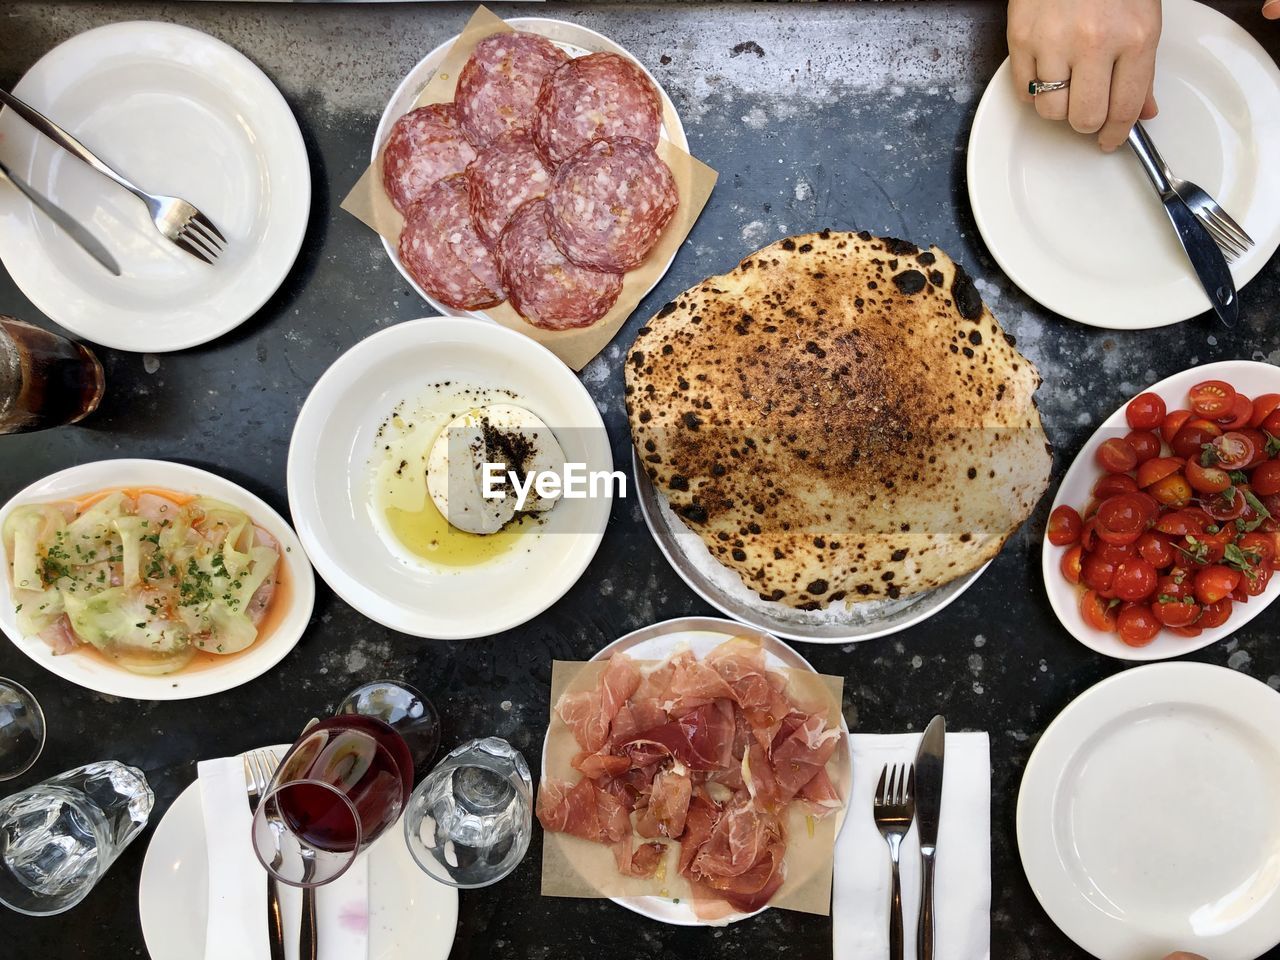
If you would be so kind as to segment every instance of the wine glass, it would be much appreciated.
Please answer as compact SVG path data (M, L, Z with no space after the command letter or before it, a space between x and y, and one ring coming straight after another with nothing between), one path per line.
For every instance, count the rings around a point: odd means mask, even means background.
M16 778L31 768L42 752L46 737L45 717L39 704L29 690L13 681L0 677L0 781Z
M364 684L351 691L339 705L337 711L338 715L353 714L377 718L390 726L405 740L412 755L415 770L425 772L438 751L440 740L440 723L438 714L432 703L415 688L402 682L383 679Z
M403 739L386 723L375 718L348 714L313 722L282 759L255 812L252 829L253 846L261 863L277 881L309 889L332 881L343 874L363 851L398 820L412 790L413 768L409 750Z

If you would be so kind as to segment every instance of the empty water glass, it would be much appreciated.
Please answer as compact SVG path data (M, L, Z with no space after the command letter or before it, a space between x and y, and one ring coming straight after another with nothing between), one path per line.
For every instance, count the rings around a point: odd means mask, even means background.
M487 886L504 878L517 866L527 852L532 830L532 780L524 757L503 739L493 737L468 742L451 751L414 791L404 818L406 842L414 859L425 872L444 883L465 888Z
M39 704L29 690L14 681L0 678L0 781L12 779L26 772L35 762L43 750L46 734L45 719Z
M54 777L0 801L0 903L22 913L40 916L64 912L83 900L123 850L144 829L155 800L142 771L115 761L102 761L82 766Z

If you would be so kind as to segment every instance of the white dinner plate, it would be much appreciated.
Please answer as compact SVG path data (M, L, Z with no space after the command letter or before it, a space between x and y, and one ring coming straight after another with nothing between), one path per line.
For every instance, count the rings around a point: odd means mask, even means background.
M1211 306L1182 250L1156 194L1127 145L1107 156L1098 150L1095 137L1076 134L1067 124L1043 121L1032 105L1018 100L1007 60L994 75L977 110L970 137L967 166L970 200L977 225L995 260L1018 287L1050 310L1088 325L1119 329L1149 328L1174 323L1206 312ZM1200 184L1257 242L1231 269L1238 288L1250 282L1280 245L1280 142L1280 70L1259 43L1229 18L1194 0L1165 0L1155 86L1160 115L1144 124L1176 175Z
M662 138L687 151L688 143L681 121L668 94L638 58L612 40L594 31L570 22L540 17L516 17L504 21L513 29L546 36L573 58L595 52L612 52L632 59L654 84L662 100L664 111L664 122L659 134ZM412 109L423 88L429 83L457 36L432 49L405 77L386 106L375 135L371 157L371 163L377 163L381 149L397 120ZM490 319L485 311L460 311L437 301L422 289L401 263L395 246L385 238L381 238L385 251L408 284L440 313L449 316L468 316ZM671 259L655 277L649 290L656 286L674 259L674 252Z
M24 294L45 314L80 337L112 348L153 353L183 349L212 340L249 318L280 286L299 252L311 206L310 173L305 145L290 107L266 75L236 49L197 30L168 23L123 21L78 34L44 55L16 85L14 94L62 125L107 163L148 192L185 198L208 216L229 242L213 266L191 257L155 231L143 203L37 133L10 110L0 111L0 159L80 222L104 244L119 263L123 275L114 278L9 185L0 187L0 259Z
M208 895L208 863L199 782L193 782L178 796L156 828L145 855L139 886L139 912L145 944L152 960L200 960L206 935ZM448 960L457 926L458 890L433 880L414 864L399 828L386 831L368 850L370 915L368 960Z
M611 508L611 489L595 497L561 500L546 514L536 532L523 533L521 545L478 565L450 569L413 561L393 551L374 523L371 507L372 461L380 426L398 403L439 382L508 391L552 429L569 463L582 463L589 472L612 472L612 454L598 408L575 374L544 347L511 330L478 319L434 317L397 324L367 338L342 355L317 382L299 414L290 445L287 482L291 513L311 562L335 592L364 615L395 630L420 637L459 639L491 635L522 624L551 606L579 579L598 548Z
M1082 948L1101 960L1154 960L1179 949L1221 960L1254 960L1280 942L1280 756L1275 735L1280 728L1280 694L1259 681L1226 668L1194 663L1168 663L1131 668L1098 684L1073 701L1043 733L1027 765L1017 802L1017 839L1024 869L1038 900L1055 924Z
M83 687L106 694L141 700L178 700L206 696L232 689L260 676L281 661L299 641L310 620L314 602L314 577L301 544L289 524L264 501L231 481L201 469L165 460L121 459L82 464L56 472L16 493L0 510L0 527L15 506L81 497L103 490L127 488L154 488L213 497L241 509L276 540L282 550L280 570L288 576L277 602L289 604L273 629L242 652L211 663L160 676L137 675L81 651L57 656L43 640L19 632L10 591L11 561L0 542L0 629L18 649L54 674Z
M807 660L791 647L765 632L731 621L707 617L685 617L665 621L641 628L610 643L591 657L591 661L602 661L621 651L639 660L663 660L684 645L701 659L720 644L736 636L752 636L761 639L768 667L775 669L794 669L817 672ZM675 902L668 898L651 896L609 898L615 903L643 916L668 924L682 926L721 926L754 916L768 909L766 905L750 913L733 912L713 922L699 918L690 903ZM852 792L852 769L843 782L834 785L846 804ZM544 738L540 779L546 779L545 763L549 726ZM848 810L843 806L837 813L837 838ZM842 713L839 723L848 749L849 728Z
M1184 655L1224 639L1262 613L1280 594L1280 578L1273 578L1260 596L1250 598L1247 604L1234 603L1230 619L1221 626L1204 630L1197 638L1182 637L1163 630L1148 646L1130 647L1116 636L1087 626L1079 610L1082 588L1067 581L1060 572L1061 558L1068 548L1051 545L1046 536L1042 548L1042 572L1051 606L1065 628L1081 643L1100 653L1125 660L1148 661ZM1169 411L1187 408L1189 388L1205 380L1219 378L1251 397L1280 391L1280 368L1266 362L1237 360L1208 364L1180 372L1143 390L1161 395ZM1065 503L1082 512L1090 500L1093 486L1104 473L1095 460L1096 449L1108 438L1125 436L1129 431L1125 415L1129 400L1106 419L1080 450L1064 477L1054 498L1053 509Z

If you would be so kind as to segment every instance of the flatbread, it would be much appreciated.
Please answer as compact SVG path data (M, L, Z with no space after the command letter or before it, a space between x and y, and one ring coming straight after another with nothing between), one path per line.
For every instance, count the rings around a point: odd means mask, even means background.
M987 563L1031 512L1047 487L1052 457L1033 398L1041 378L983 303L969 276L942 251L894 239L825 231L781 240L746 258L730 274L710 278L668 303L639 333L626 363L626 398L633 439L652 482L715 556L763 598L801 609L820 609L837 600L898 599L940 586Z

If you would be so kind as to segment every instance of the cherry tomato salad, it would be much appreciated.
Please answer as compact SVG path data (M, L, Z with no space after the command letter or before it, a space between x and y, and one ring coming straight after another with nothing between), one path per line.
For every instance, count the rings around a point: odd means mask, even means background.
M1280 392L1249 397L1223 380L1206 380L1191 387L1185 408L1167 411L1164 399L1151 391L1136 396L1126 407L1127 436L1109 438L1097 447L1094 459L1104 472L1093 487L1091 501L1080 510L1064 503L1051 512L1047 533L1049 543L1066 548L1060 563L1061 576L1080 587L1080 612L1085 624L1137 648L1151 643L1162 630L1188 638L1229 621L1234 607L1262 594L1280 563Z

